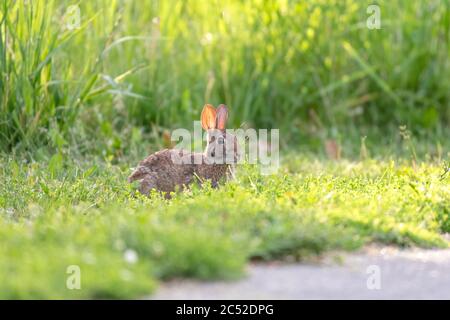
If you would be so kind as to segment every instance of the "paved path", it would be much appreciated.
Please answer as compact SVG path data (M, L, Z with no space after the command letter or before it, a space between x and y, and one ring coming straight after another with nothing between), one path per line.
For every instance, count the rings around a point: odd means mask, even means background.
M253 264L248 267L247 277L233 282L203 282L188 280L181 280L173 281L163 284L151 299L450 299L450 250L431 250L415 249L401 250L389 247L369 247L358 253L330 254L319 263L299 264L274 263L264 264ZM336 262L336 257L340 258L341 262ZM379 276L379 282L377 282L377 272ZM376 289L378 283L381 289ZM368 289L368 282L370 287L375 289Z

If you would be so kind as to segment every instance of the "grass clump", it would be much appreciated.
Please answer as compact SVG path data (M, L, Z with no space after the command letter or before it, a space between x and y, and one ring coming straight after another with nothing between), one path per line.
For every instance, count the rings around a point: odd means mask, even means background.
M133 298L151 293L159 280L181 277L190 277L202 279L235 278L242 275L246 263L251 259L306 258L334 249L352 250L370 242L381 242L404 246L445 247L449 245L440 234L448 231L449 198L448 177L442 178L442 167L432 164L418 163L414 169L405 163L368 160L361 162L326 162L297 157L290 160L276 176L261 176L257 167L245 166L240 169L236 180L227 183L217 190L193 188L168 201L155 194L149 198L137 194L133 186L126 184L127 168L104 163L77 163L64 158L60 170L39 163L19 163L7 158L1 159L0 215L0 298ZM68 266L79 266L81 274L81 290L70 290L66 287Z

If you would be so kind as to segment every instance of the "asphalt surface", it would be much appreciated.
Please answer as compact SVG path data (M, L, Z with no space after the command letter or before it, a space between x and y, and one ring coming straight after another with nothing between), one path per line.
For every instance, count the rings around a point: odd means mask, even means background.
M247 276L239 280L231 282L222 281L204 282L189 280L175 280L162 284L155 294L148 299L450 299L450 249L436 250L412 249L404 250L388 247L369 247L357 253L331 253L317 263L302 263L288 264L284 263L254 264L248 265Z

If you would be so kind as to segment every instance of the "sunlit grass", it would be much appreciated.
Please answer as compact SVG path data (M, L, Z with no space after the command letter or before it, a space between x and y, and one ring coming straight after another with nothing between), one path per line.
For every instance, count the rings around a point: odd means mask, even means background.
M367 160L363 162L334 162L320 161L289 155L279 173L273 176L262 176L256 167L244 166L239 171L236 179L216 190L208 188L192 190L175 196L170 202L155 194L149 198L141 197L126 181L128 168L101 164L77 164L70 160L49 166L3 159L1 163L0 180L0 294L1 298L89 298L112 297L132 298L152 293L158 280L176 277L191 277L203 279L232 279L243 275L245 264L251 259L305 259L333 249L353 250L369 242L388 243L402 246L445 247L449 244L440 236L449 230L450 191L448 185L450 177L445 175L445 168L439 165L420 163L414 168L406 163ZM66 289L67 269L71 264L81 267L81 290Z
M450 88L449 72L450 34L448 1L378 1L381 11L381 30L370 30L366 27L367 7L372 1L218 1L147 1L101 0L80 2L80 28L68 29L65 16L71 1L24 1L2 0L0 8L0 148L5 151L34 150L43 147L60 148L68 145L83 152L105 152L112 157L127 151L127 140L138 137L137 128L144 128L148 138L158 140L164 130L188 125L199 116L199 110L204 103L226 103L232 109L230 121L233 126L273 127L282 129L286 139L314 143L328 138L344 140L351 131L358 141L360 136L368 135L368 141L378 141L386 127L396 130L399 125L406 125L416 133L444 138L443 126L450 118L448 105ZM382 128L374 138L366 127L374 125Z

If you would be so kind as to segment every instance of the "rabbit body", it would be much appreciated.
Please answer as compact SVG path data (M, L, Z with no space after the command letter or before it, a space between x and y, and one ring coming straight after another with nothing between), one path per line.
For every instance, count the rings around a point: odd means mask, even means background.
M208 143L204 153L191 153L185 150L173 149L165 149L157 152L149 156L141 162L128 179L129 182L140 181L139 191L143 194L147 195L153 189L165 194L166 198L170 198L170 193L178 189L182 189L195 181L201 184L205 181L209 180L214 188L218 187L220 181L228 176L234 168L234 164L226 161L228 152L228 156L232 155L235 161L237 158L237 141L234 136L225 132L225 127L228 116L228 111L225 105L221 105L216 109L211 105L208 104L204 106L201 117L202 127L208 132ZM211 161L216 155L219 161ZM231 147L231 151L227 151L227 145Z
M219 181L223 178L227 176L227 172L231 171L231 166L227 164L205 164L205 155L201 153L190 153L184 150L170 149L164 149L148 156L147 158L140 162L138 166L128 178L128 182L140 181L139 191L143 194L148 195L151 189L155 189L166 194L166 197L170 197L169 193L174 191L178 188L183 189L196 180L200 184L208 179L213 187L218 187ZM175 164L172 159L173 153L177 153L177 156L191 158L191 163ZM196 164L193 159L197 157L202 157L202 163Z

